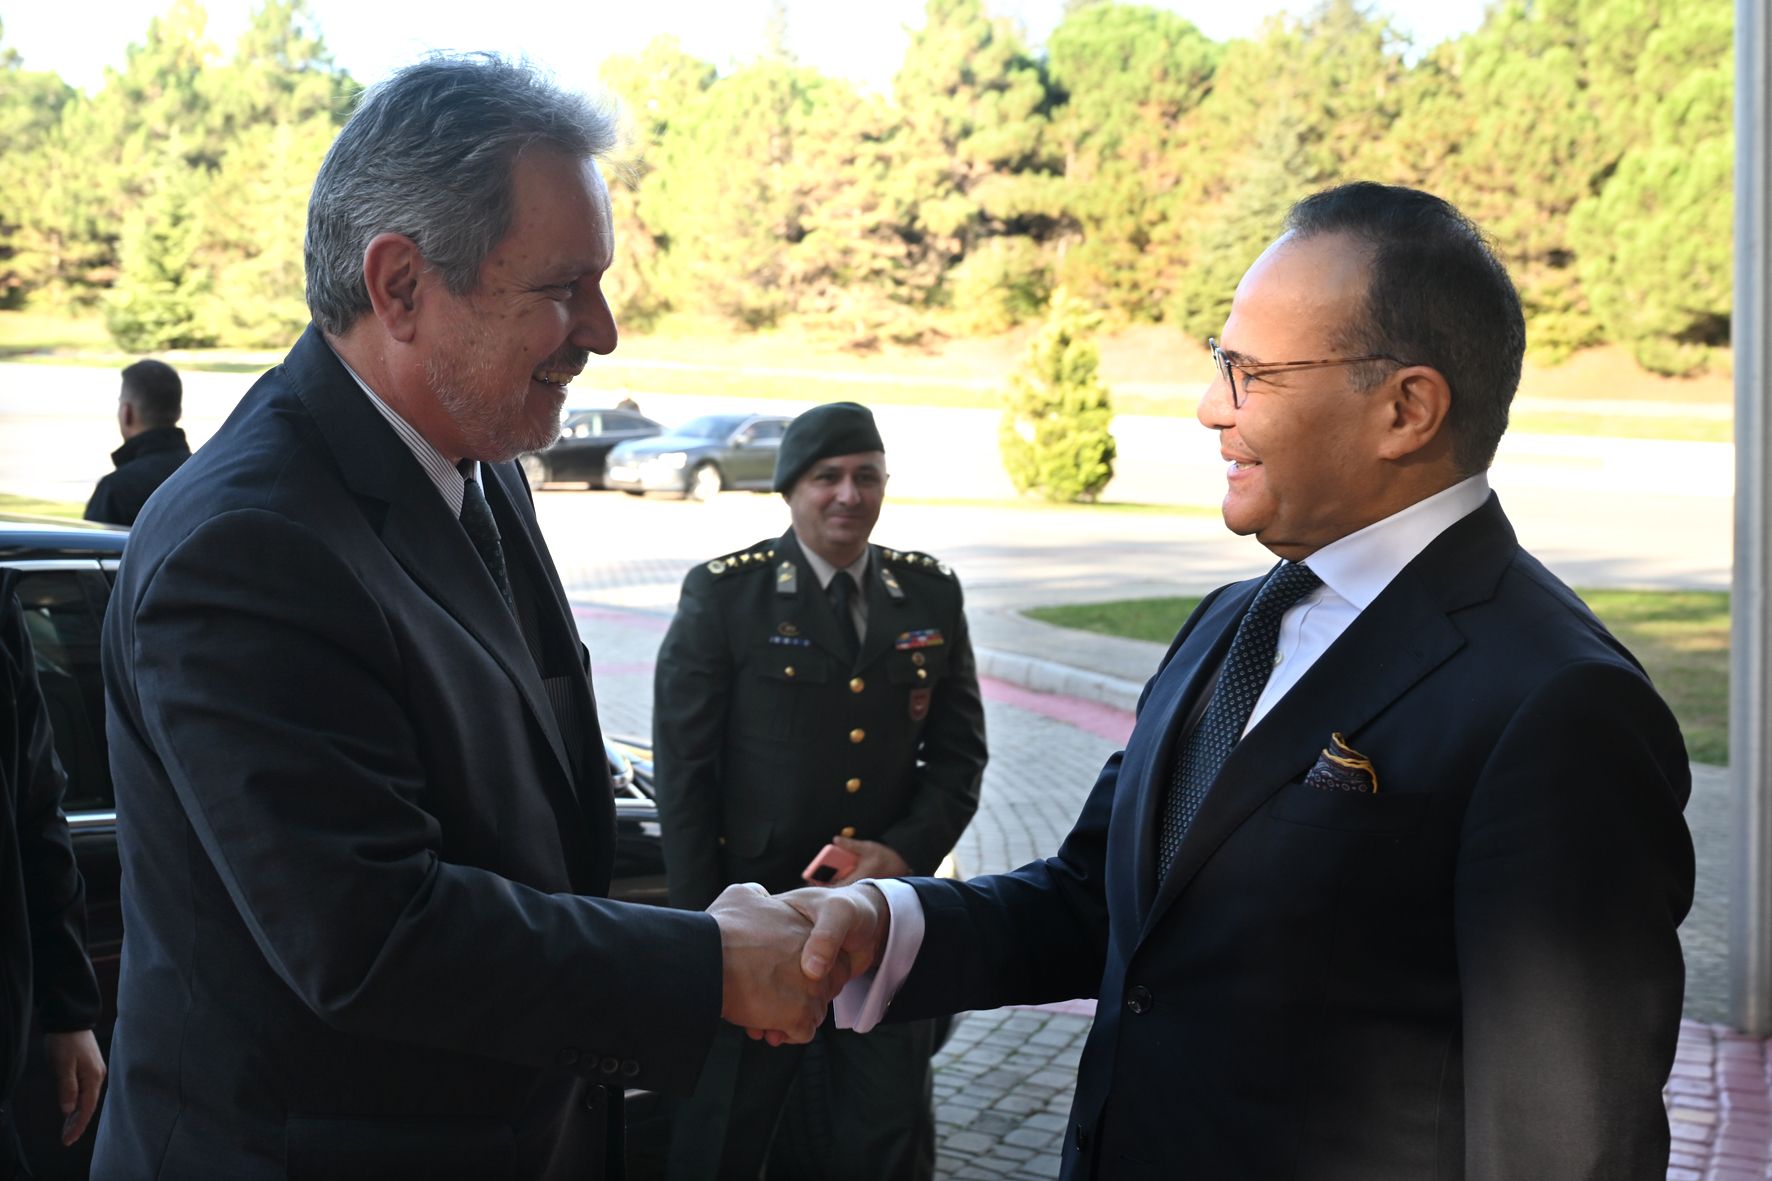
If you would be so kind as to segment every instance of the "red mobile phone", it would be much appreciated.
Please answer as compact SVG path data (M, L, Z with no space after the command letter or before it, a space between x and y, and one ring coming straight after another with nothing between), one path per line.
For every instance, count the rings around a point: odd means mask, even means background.
M802 878L817 885L824 885L840 877L846 876L854 870L859 860L856 855L833 844L826 844L802 873Z

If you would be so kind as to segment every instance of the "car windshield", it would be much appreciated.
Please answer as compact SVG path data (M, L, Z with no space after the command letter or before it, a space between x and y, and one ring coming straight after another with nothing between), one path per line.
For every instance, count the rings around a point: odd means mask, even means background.
M705 415L692 419L666 432L673 437L707 439L724 438L733 432L746 420L747 416L739 415Z

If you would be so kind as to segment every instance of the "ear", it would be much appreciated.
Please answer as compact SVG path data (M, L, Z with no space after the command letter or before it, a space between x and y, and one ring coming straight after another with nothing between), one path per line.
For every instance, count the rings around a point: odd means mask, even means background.
M134 405L126 400L120 400L118 417L121 424L126 427L135 426L137 413Z
M1438 370L1425 366L1410 366L1395 372L1384 387L1384 395L1391 419L1379 449L1380 458L1398 461L1407 457L1426 458L1426 453L1441 451L1451 444L1445 424L1452 404L1449 384Z
M426 263L415 243L404 235L385 233L373 238L365 250L363 266L364 278L374 314L392 338L402 343L411 343L417 332L416 311L421 280L426 270Z

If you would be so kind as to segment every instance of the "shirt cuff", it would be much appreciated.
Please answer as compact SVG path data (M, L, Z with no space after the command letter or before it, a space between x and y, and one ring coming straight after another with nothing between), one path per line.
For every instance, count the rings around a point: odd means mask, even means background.
M865 973L849 981L833 1002L838 1028L863 1033L870 1031L883 1020L893 998L914 965L925 934L925 916L916 890L904 881L863 879L881 891L887 901L890 918L890 930L887 945L879 961Z

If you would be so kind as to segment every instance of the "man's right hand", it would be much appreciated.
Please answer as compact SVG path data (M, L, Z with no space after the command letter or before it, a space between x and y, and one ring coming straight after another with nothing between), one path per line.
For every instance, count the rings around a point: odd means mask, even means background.
M850 977L849 962L840 952L830 957L826 970L814 978L802 970L803 950L814 924L801 910L771 896L755 883L729 885L707 910L721 928L723 973L722 1018L773 1044L809 1042L824 1019L828 1004Z
M808 978L821 981L840 963L846 968L845 980L863 974L884 955L890 933L890 909L883 891L870 883L841 888L809 887L779 895L779 899L796 909L813 926L801 955L801 968Z

